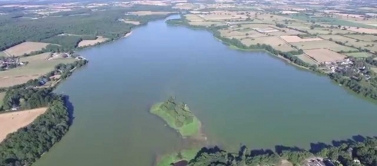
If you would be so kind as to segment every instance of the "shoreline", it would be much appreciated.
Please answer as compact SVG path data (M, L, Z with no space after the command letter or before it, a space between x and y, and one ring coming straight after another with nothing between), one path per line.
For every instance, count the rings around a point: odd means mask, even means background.
M133 31L131 29L131 31L124 35L123 38L126 38L130 36L130 34L131 36Z
M215 39L221 42L229 48L235 50L252 52L255 51L265 52L286 62L297 68L312 72L318 75L320 75L328 77L332 82L342 86L344 90L349 91L356 95L364 100L367 99L368 102L371 102L375 104L377 103L377 98L373 98L369 93L369 95L365 95L361 93L358 93L357 89L353 89L354 87L350 85L347 84L347 81L351 81L352 79L351 78L345 79L345 83L340 83L339 80L333 79L330 74L323 71L319 69L317 69L317 66L310 66L308 67L300 65L289 59L279 54L275 54L268 51L267 49L263 48L256 48L258 49L250 48L245 49L234 45L228 42L223 39L216 33L216 29L211 29L208 27L200 26L196 26L188 24L185 19L180 18L182 19L171 19L171 21L166 21L167 24L173 26L182 26L190 29L199 30L203 30L207 31L211 33ZM361 88L367 89L369 87L361 84L355 84ZM175 22L173 21L178 21L179 22Z

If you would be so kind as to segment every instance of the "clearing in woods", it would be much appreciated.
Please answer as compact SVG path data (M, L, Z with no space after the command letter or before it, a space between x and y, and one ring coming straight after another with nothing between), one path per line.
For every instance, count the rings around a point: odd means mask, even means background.
M8 134L15 132L19 129L28 125L33 122L36 118L47 111L47 107L42 107L44 108L40 108L28 110L13 112L9 112L0 114L0 142L1 142L5 139Z
M78 47L82 47L94 45L100 43L102 43L108 40L108 39L101 36L98 36L97 39L93 40L84 40L80 41L80 44L79 42Z
M7 49L4 52L9 56L21 56L25 54L28 54L34 51L39 51L46 47L50 43L34 42L24 42L22 43Z

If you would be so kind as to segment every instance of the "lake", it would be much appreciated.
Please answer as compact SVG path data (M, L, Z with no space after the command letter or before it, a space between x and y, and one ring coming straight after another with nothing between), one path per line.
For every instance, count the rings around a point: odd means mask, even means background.
M186 102L195 115L202 121L204 131L208 138L209 143L236 150L240 145L247 145L249 149L260 148L273 148L277 145L294 146L309 148L311 143L324 142L329 144L333 140L347 139L355 135L376 135L377 105L351 94L340 86L331 82L329 78L299 69L277 58L262 52L243 52L230 49L212 36L209 32L181 27L168 26L163 19L134 30L131 36L114 42L85 50L80 53L91 61L88 65L77 71L66 81L61 84L56 91L69 95L74 107L74 120L70 130L61 141L57 144L37 162L35 166L97 166L110 165L115 166L128 165L147 166L152 165L157 155L173 151L186 146L186 141L182 140L176 132L167 127L161 119L149 113L149 109L152 104L165 100L172 94L177 100Z

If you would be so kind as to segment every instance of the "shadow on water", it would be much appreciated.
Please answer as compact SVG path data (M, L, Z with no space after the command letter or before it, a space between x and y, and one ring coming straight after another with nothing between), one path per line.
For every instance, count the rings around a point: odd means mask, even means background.
M64 95L64 101L65 105L67 108L68 113L69 121L68 120L69 125L72 125L74 118L74 113L73 115L74 111L74 107L72 103L70 102L69 97L70 96Z
M366 137L359 135L354 135L356 136L352 136L350 139L340 140L333 140L330 145L322 142L312 143L310 144L310 149L307 150L302 148L296 147L297 146L292 147L281 145L277 145L275 146L275 150L267 149L257 149L251 150L248 156L254 157L252 156L266 155L266 154L270 155L275 153L280 154L284 152L285 151L295 152L299 152L308 151L314 154L315 154L326 148L337 147L342 145L343 144L353 144L366 141L368 139L373 138L377 139L377 137ZM237 154L233 153L234 154L224 151L226 150L221 149L217 146L213 146L215 147L203 147L197 154L193 160L195 160L203 154L210 154L208 155L219 153L227 153L227 156L234 159L238 159L240 157L245 156L246 153L247 155L247 147L245 146L241 146L239 152L238 151L238 156L234 156L237 155Z
M277 152L279 154L285 151L289 151L296 152L304 151L305 150L301 148L294 146L296 147L292 147L281 145L276 145L275 148L275 152Z

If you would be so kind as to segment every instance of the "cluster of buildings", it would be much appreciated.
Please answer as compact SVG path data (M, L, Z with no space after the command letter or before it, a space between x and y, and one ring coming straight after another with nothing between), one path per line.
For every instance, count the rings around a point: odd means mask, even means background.
M332 62L325 62L321 65L323 65L328 69L329 69L331 73L342 73L342 75L345 75L350 77L353 79L360 80L364 77L367 81L368 80L372 77L368 74L369 72L367 69L367 68L363 62L357 62L356 60L349 58L345 58L345 59Z
M71 54L67 53L53 53L53 55L52 53L48 59L49 60L60 58L70 58L73 56Z
M27 64L27 62L22 62L19 57L15 57L14 56L10 57L2 57L0 60L0 68L3 70L5 70L18 67L18 66L22 66Z

